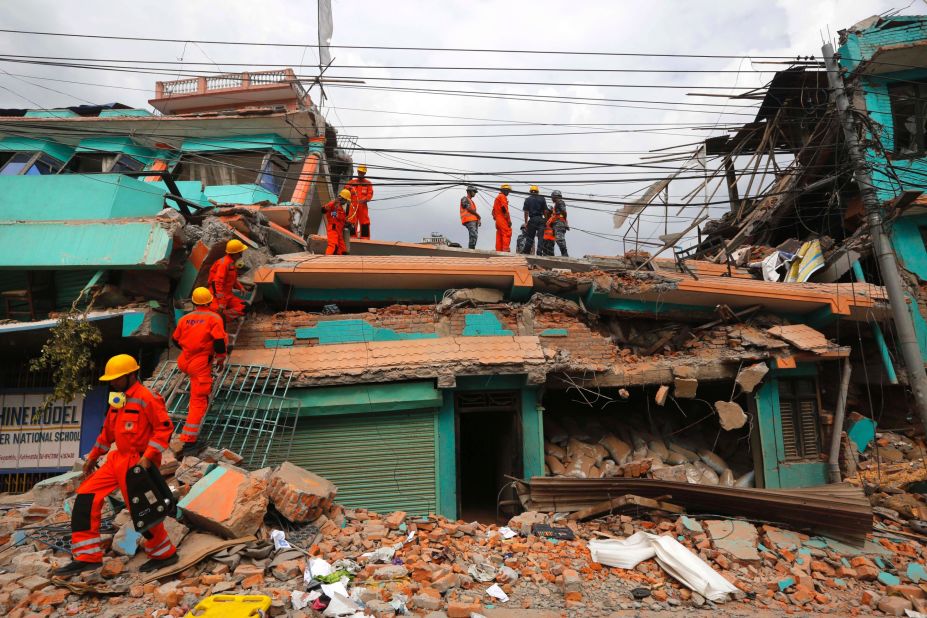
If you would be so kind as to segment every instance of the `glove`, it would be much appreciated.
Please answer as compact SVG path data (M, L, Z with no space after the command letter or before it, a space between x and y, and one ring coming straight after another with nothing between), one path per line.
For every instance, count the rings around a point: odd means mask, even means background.
M86 477L92 474L95 470L97 466L97 459L87 459L84 463L82 467L82 471L84 476Z

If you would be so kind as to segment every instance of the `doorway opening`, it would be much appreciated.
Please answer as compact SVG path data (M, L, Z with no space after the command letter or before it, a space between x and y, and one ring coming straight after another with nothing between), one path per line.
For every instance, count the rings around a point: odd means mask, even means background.
M484 523L497 523L497 516L504 518L510 513L509 503L515 498L514 489L502 490L511 483L510 477L520 478L522 473L522 448L518 391L508 392L473 393L459 394L457 398L457 458L458 480L458 516L467 521L478 521Z

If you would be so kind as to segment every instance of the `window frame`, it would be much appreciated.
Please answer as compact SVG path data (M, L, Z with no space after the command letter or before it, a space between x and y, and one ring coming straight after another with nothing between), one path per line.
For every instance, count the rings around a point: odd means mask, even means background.
M817 378L813 376L777 377L777 391L779 402L779 415L782 428L783 448L783 462L818 461L822 453L820 420L821 416L821 407L820 394ZM794 441L796 452L792 453L787 452L786 438L787 428L787 422ZM806 424L813 428L814 440L813 444L808 444L803 429ZM802 403L810 403L813 407L810 420L803 418ZM803 382L811 383L811 393L802 394L799 390L799 385ZM783 392L783 386L790 386L790 392ZM786 406L790 411L786 413Z
M893 148L891 154L891 158L900 160L921 158L927 155L927 103L927 80L911 80L907 82L887 85L887 88L892 121L892 138ZM899 127L903 125L899 113L896 109L896 102L905 95L896 94L900 89L911 86L915 87L916 91L913 99L915 107L914 116L916 121L915 133L916 151L900 151Z
M82 151L80 152L75 152L69 160L63 164L57 173L62 174L92 174L96 173L109 174L109 173L118 174L128 172L144 171L147 166L143 161L129 154L119 151L110 152L96 151ZM86 157L91 161L90 157L102 159L99 171L80 171L70 168L82 157ZM138 165L137 169L130 165L123 169L114 171L115 167L125 160L131 161ZM107 156L113 158L107 165L106 161Z
M248 185L258 186L280 198L291 183L295 162L272 149L222 150L203 152L193 152L183 153L173 169L175 180L197 180L207 187ZM232 161L219 163L213 160L222 157L239 157L251 156L256 164L254 169ZM204 175L189 175L181 168L186 165L212 169ZM247 182L237 182L244 173L249 171L254 173ZM302 164L295 167L297 178ZM205 182L212 179L219 182Z
M53 175L59 173L66 163L42 151L14 151L0 166L0 176L15 176L38 175ZM3 171L18 155L29 155L18 172L14 174L4 174ZM57 164L56 169L47 174L29 174L29 171L35 167L38 162L43 160L47 163L52 162L48 167L53 167Z

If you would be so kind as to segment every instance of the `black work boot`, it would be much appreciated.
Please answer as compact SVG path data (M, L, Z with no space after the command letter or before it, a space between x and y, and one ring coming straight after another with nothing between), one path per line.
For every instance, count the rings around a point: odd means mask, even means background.
M63 567L56 568L52 572L53 575L61 577L68 577L79 574L83 572L98 569L102 566L102 562L87 562L74 560Z
M139 567L139 571L144 573L149 572L153 572L165 567L175 564L179 561L179 557L176 553L168 558L157 560L159 559L150 559Z

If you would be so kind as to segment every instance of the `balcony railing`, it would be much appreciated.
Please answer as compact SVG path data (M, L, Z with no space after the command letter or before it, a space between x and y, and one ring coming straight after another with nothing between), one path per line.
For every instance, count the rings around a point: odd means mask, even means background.
M207 94L211 92L238 89L256 88L276 84L291 83L297 81L294 71L290 68L255 72L230 73L206 77L190 78L156 83L156 99L182 95Z

